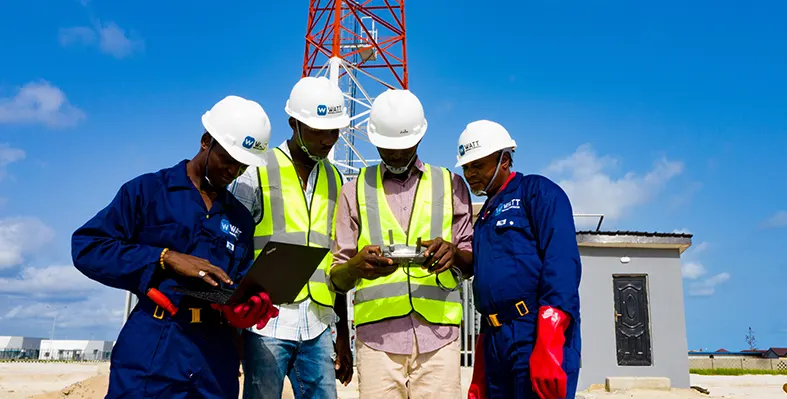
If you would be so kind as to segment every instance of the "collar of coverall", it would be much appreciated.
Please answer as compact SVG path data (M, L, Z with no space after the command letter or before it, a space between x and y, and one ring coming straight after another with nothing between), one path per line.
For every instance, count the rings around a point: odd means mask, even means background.
M187 174L187 165L189 161L188 159L184 159L167 172L165 177L167 190L171 191L197 189ZM233 195L225 188L217 192L217 201L223 205L221 206L231 207L232 202L229 198Z
M493 197L489 198L488 203L491 203L497 195L504 191L504 190L510 182L516 175L516 172L511 172L510 174L503 184L499 189L495 195ZM483 216L482 219L486 219L488 216L491 210L490 209L486 209L486 211Z

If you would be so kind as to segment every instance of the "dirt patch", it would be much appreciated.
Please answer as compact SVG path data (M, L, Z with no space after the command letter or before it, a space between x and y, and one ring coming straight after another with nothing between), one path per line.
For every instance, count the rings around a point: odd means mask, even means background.
M607 392L603 390L589 390L577 394L577 399L688 399L705 398L708 396L689 389L671 389L670 391L646 390L633 390L614 392Z
M76 365L40 364L0 366L0 399L102 399L106 394L108 386L108 364L98 365ZM577 394L577 399L688 399L711 398L748 399L787 399L783 390L783 385L787 380L786 376L703 376L691 375L691 384L708 389L711 394L705 395L690 389L673 389L669 391L654 391L638 390L606 393L602 385L594 385L588 390ZM348 388L338 384L338 397L342 399L358 399L357 382L355 378ZM463 368L462 375L463 396L465 398L472 370ZM283 399L294 398L289 383L286 379ZM242 379L240 385L242 390Z
M60 390L67 386L87 379L103 372L104 365L95 363L82 364L78 363L24 363L9 362L0 364L0 397L7 399L25 399L31 396Z
M64 398L73 399L98 399L102 398L106 395L108 384L108 376L97 375L71 385L59 391L44 394L32 397L35 399L60 399Z

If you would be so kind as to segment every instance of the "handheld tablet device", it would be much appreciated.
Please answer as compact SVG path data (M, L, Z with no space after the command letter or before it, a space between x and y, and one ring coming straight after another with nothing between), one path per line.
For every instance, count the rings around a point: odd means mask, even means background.
M267 292L273 304L278 305L292 303L300 291L310 279L327 253L329 249L292 244L273 241L269 241L256 259L251 267L234 290L226 287L214 287L202 282L203 288L177 287L176 290L186 295L204 300L211 303L223 304L233 304L245 302L251 296L261 291Z

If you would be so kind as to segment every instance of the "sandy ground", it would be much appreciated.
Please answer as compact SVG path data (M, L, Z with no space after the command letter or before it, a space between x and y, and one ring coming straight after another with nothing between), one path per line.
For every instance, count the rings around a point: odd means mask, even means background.
M0 363L0 398L7 399L100 399L104 397L107 387L108 364L16 363ZM787 395L782 387L787 381L787 376L707 376L691 375L691 384L710 390L710 396L692 390L674 389L668 392L660 391L644 391L606 392L601 388L595 388L577 394L577 398L586 399L687 399L709 397L739 399L787 399ZM347 387L339 386L339 397L345 399L358 398L356 380ZM471 369L462 369L462 384L465 395L472 371ZM293 398L292 393L287 383L283 399Z
M90 378L96 376L98 380L106 379L109 363L87 363L83 364L71 363L0 363L0 398L7 399L24 399L30 396L54 391L58 392L68 386ZM48 398L51 396L43 396Z

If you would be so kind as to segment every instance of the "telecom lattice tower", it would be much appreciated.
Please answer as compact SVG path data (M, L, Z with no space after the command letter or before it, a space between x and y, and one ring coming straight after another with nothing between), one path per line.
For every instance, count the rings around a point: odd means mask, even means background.
M310 0L302 76L326 76L341 88L345 96L351 122L349 127L340 130L340 140L331 152L330 159L349 180L355 178L360 167L379 162L376 155L368 157L363 154L377 154L366 133L371 105L376 96L388 89L408 89L408 79L404 0ZM355 333L353 323L353 307L354 289L348 293L348 312L352 352L355 347Z
M340 141L331 153L331 159L349 179L354 178L359 168L379 160L367 158L364 154L376 154L376 150L367 139L366 128L371 104L375 97L387 89L408 89L408 79L404 0L310 0L302 76L327 76L341 88L347 99L348 114L351 118L351 125L340 132Z

